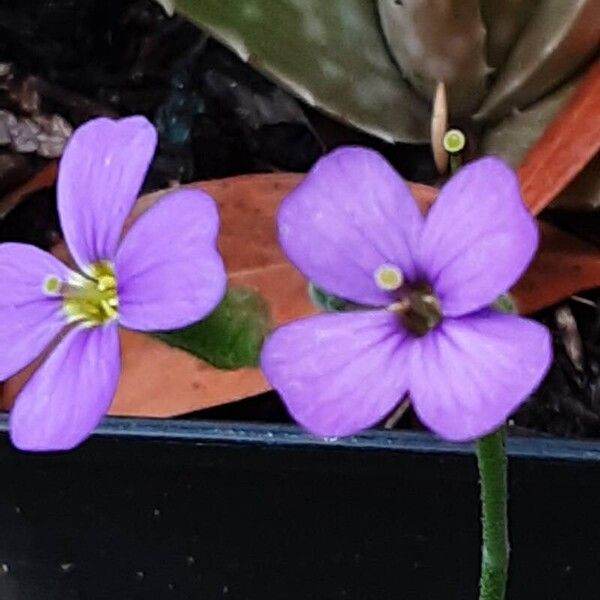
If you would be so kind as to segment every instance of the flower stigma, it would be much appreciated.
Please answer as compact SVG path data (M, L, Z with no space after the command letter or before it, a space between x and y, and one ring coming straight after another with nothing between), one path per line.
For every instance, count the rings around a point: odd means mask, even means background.
M46 279L43 286L44 292L48 295L63 297L63 309L69 323L78 323L85 327L95 327L103 325L118 318L118 299L117 280L113 265L108 261L99 261L90 265L86 270L86 276L76 273L66 282L62 281L56 277L51 276Z
M461 130L457 129L451 129L446 132L443 138L443 145L445 150L450 154L455 154L461 152L465 149L466 143L466 136Z
M60 295L62 283L58 277L52 276L48 276L44 282L43 289L45 294L53 296Z
M386 263L377 268L374 274L375 284L381 289L385 291L394 291L398 289L403 285L404 279L402 271L395 265Z

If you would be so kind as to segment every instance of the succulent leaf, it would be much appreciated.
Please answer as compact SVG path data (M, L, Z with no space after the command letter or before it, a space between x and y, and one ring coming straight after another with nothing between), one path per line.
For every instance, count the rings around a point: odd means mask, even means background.
M480 4L482 17L487 31L487 60L491 67L495 69L502 66L520 34L531 18L539 4L541 0L481 0Z
M437 83L441 81L447 85L451 118L469 115L480 105L486 90L486 83L490 70L486 63L486 32L480 13L479 0L438 0L434 2L427 0L378 0L378 7L384 33L390 49L402 72L416 89L429 100L433 97Z
M576 82L572 81L523 111L515 110L500 122L486 130L483 136L480 148L482 154L500 156L515 168L521 163L527 152L542 134L548 125L558 114L568 101L576 86Z
M346 122L387 140L399 140L407 142L426 142L429 138L429 109L403 78L390 56L381 33L374 0L227 0L176 0L176 9L230 47L235 51L305 101Z
M481 121L486 121L498 119L507 114L513 107L522 108L530 104L561 83L574 73L597 51L600 43L600 14L598 0L542 0L537 10L526 26L508 57L507 61L475 118Z

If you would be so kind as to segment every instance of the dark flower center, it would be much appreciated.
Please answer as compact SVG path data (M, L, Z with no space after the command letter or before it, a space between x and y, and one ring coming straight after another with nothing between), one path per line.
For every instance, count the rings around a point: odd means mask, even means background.
M389 293L395 300L388 306L388 310L397 314L400 318L405 329L417 337L422 337L437 326L443 318L441 304L434 291L432 286L426 282L411 283L406 281L400 268L392 263L385 263L376 269L373 275L376 284L380 289Z
M424 336L436 327L442 319L442 313L440 303L432 288L427 284L421 284L410 289L404 299L399 303L404 305L398 313L406 330L418 337Z

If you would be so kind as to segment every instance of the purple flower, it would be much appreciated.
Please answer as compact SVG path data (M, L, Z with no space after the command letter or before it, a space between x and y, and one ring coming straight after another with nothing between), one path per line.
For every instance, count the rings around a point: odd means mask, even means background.
M518 279L534 256L538 242L537 225L523 205L516 176L502 161L488 157L464 167L444 186L427 217L423 218L406 184L378 153L358 148L343 148L323 158L283 203L278 216L280 242L291 261L315 284L332 294L364 306L364 310L311 317L280 328L266 342L262 355L262 369L297 421L315 434L328 437L349 435L379 422L394 409L408 391L420 420L440 436L455 441L477 438L498 428L540 382L551 362L551 341L548 331L537 322L495 311L490 305Z
M86 438L109 408L117 387L121 366L118 325L142 331L178 328L207 316L221 300L226 286L224 267L215 245L220 221L214 201L201 191L182 190L169 193L137 220L121 242L123 223L133 206L156 147L156 131L143 116L114 121L102 118L86 123L74 133L63 156L58 179L58 209L66 243L80 271L71 270L49 254L29 245L13 243L0 244L0 380L6 379L33 361L64 329L65 335L21 391L10 416L11 439L18 448L30 450L71 449Z

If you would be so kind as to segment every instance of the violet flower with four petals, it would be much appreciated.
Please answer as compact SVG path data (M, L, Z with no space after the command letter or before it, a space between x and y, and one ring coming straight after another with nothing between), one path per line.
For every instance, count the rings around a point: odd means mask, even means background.
M379 422L395 408L407 392L421 421L443 438L457 441L478 438L498 428L538 385L549 367L552 355L550 335L546 328L534 321L496 311L491 304L517 280L533 258L538 242L538 227L523 204L516 174L498 158L484 158L461 168L443 188L426 218L422 215L406 184L379 154L365 149L344 147L321 159L299 186L285 200L278 215L279 241L291 261L316 285L334 295L361 305L363 310L307 318L279 328L267 341L262 351L262 367L270 383L278 390L294 419L314 433L326 437L348 436Z
M123 225L137 197L156 146L157 138L155 128L143 117L131 117L116 121L102 118L88 122L74 133L61 160L57 190L59 215L66 243L80 271L75 272L51 255L30 245L7 243L0 245L0 380L4 380L29 364L64 331L64 336L20 392L10 416L10 437L18 448L30 450L56 450L73 448L88 436L107 411L117 388L121 367L118 325L135 330L149 331L179 328L206 317L218 304L225 293L226 277L223 262L216 248L219 220L216 205L208 195L196 190L171 191L136 221L121 242Z

